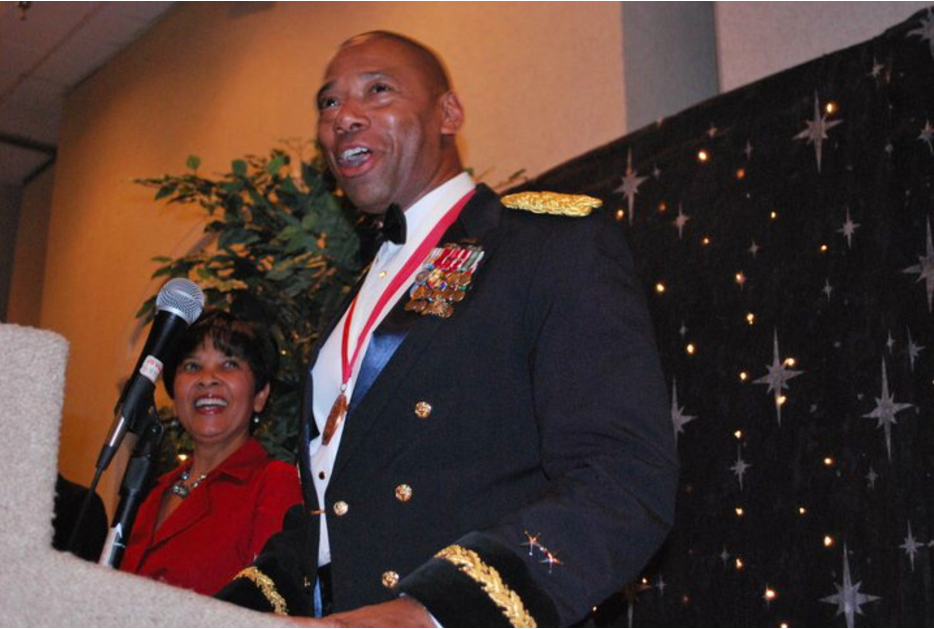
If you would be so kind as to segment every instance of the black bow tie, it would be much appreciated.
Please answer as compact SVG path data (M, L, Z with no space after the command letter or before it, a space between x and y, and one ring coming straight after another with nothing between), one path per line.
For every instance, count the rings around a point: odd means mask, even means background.
M374 219L367 220L360 228L361 255L364 261L370 261L385 241L401 245L405 243L406 237L406 220L404 214L397 204L391 204L384 214Z
M387 241L400 245L404 244L406 240L406 220L404 214L397 204L392 204L383 215L376 238L376 242L377 248Z

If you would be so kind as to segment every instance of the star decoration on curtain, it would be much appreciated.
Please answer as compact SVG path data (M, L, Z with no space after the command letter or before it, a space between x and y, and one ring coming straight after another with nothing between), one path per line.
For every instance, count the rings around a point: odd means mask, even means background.
M628 205L628 216L630 225L633 225L634 213L634 200L640 186L648 177L639 176L637 172L632 167L632 152L630 148L627 157L627 167L620 186L614 190L614 193L621 193L626 197Z
M681 240L683 235L683 229L686 224L690 219L689 215L683 213L682 205L683 204L679 203L678 212L677 216L673 222L678 231L679 240Z
M528 531L524 531L524 536L526 537L526 541L519 544L522 546L528 546L529 550L529 557L533 556L535 550L542 548L538 541L541 533L534 535L530 534Z
M932 300L934 300L934 242L932 242L932 236L930 218L927 218L927 227L926 252L924 256L918 256L919 260L919 264L903 269L903 273L918 273L917 281L925 280L928 306L928 311L932 312Z
M926 119L925 125L922 129L920 134L917 139L925 143L933 156L934 154L934 127L932 127L930 121Z
M819 599L823 602L837 605L836 615L845 615L848 628L852 629L855 625L855 615L863 615L862 606L881 599L880 597L861 593L861 582L853 583L848 561L847 547L844 543L843 552L843 584L835 584L838 593Z
M792 138L797 139L807 140L807 143L814 145L818 173L821 172L822 154L823 141L829 138L827 131L837 125L842 123L842 120L836 120L828 121L826 114L822 116L819 101L816 91L814 99L814 116L812 120L805 121L807 128Z
M908 351L910 363L910 370L914 372L914 364L920 353L926 347L914 343L913 339L911 335L910 329L906 326L908 342Z
M895 403L894 396L890 394L887 379L887 373L884 358L882 358L882 367L881 397L875 399L877 408L862 417L877 419L877 427L883 427L885 434L886 447L888 455L888 458L891 462L891 426L897 423L896 414L908 408L914 407L911 403Z
M773 345L773 361L771 365L767 365L768 373L754 381L754 383L768 385L767 393L773 393L774 395L777 418L779 426L781 425L781 409L786 397L782 395L782 391L788 388L787 381L805 372L804 371L788 369L787 361L781 361L779 350L779 343L776 329L774 332Z
M742 457L741 450L741 446L737 446L737 459L734 464L730 468L731 470L737 478L741 492L743 489L743 481L745 473L751 466L750 464L746 463Z
M903 543L899 547L903 549L908 557L910 562L912 572L914 572L915 562L915 556L917 555L918 549L927 546L923 543L920 543L914 538L911 527L911 523L909 519L907 534Z
M854 49L829 54L800 67L688 111L571 162L568 168L537 183L539 189L579 190L608 200L620 219L632 199L630 240L642 283L655 297L648 299L669 386L669 426L681 456L678 515L663 558L646 569L639 582L650 589L638 602L642 626L709 624L724 626L934 626L934 607L925 604L923 579L934 561L934 539L925 512L934 425L934 289L928 302L927 279L934 274L934 105L934 63L928 46L934 37L934 13L922 9L907 21ZM598 608L598 623L626 627L626 604ZM777 565L798 565L813 578L780 580ZM669 575L664 597L656 587L660 573ZM768 356L768 327L773 328L773 356ZM767 582L775 591L762 601ZM512 546L523 558L530 548ZM531 565L544 557L535 549ZM546 576L548 565L532 566ZM932 247L926 246L929 219Z
M934 58L934 10L929 9L926 17L921 19L921 24L919 27L908 32L906 36L919 36L922 41L927 41L928 43L932 58Z
M677 441L678 435L682 434L684 425L697 418L695 416L683 415L684 407L678 407L676 383L676 379L673 378L672 383L671 419L673 424L675 436Z
M548 573L551 574L555 565L562 565L563 562L559 560L555 553L547 550L543 549L544 557L538 562L541 564L548 564Z
M842 224L841 228L837 230L837 232L843 234L847 241L848 249L852 249L852 237L860 224L854 223L851 219L849 207L846 208L846 221Z

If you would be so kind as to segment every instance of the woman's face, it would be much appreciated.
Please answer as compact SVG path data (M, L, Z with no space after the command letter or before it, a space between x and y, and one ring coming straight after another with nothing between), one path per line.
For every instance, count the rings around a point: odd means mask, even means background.
M243 359L228 355L216 349L212 341L209 339L191 354L182 360L176 372L174 383L176 413L181 423L197 444L204 445L228 444L246 438L251 417L263 409L269 394L269 384L254 395L254 376L247 362Z

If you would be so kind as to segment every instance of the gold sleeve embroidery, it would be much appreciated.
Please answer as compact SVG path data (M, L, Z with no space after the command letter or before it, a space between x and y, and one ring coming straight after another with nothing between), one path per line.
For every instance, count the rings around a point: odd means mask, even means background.
M254 566L251 566L241 570L233 579L244 578L251 580L259 589L268 602L272 605L274 614L279 615L288 615L288 612L285 600L278 592L272 579Z
M484 563L479 556L473 551L458 545L452 545L438 552L435 556L454 564L462 572L478 583L489 597L502 611L513 627L537 627L537 623L525 607L520 597L504 583L499 573L495 568Z

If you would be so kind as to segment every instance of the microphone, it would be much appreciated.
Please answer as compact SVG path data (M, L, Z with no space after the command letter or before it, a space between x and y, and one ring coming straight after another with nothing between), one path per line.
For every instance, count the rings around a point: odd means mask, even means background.
M141 355L130 378L124 387L115 409L115 418L108 437L102 448L96 464L98 471L103 471L108 467L127 432L138 432L137 417L147 412L155 387L155 383L163 368L163 361L171 355L172 348L180 336L201 314L204 304L204 296L200 288L192 281L180 277L169 281L162 287L156 299L157 312Z

